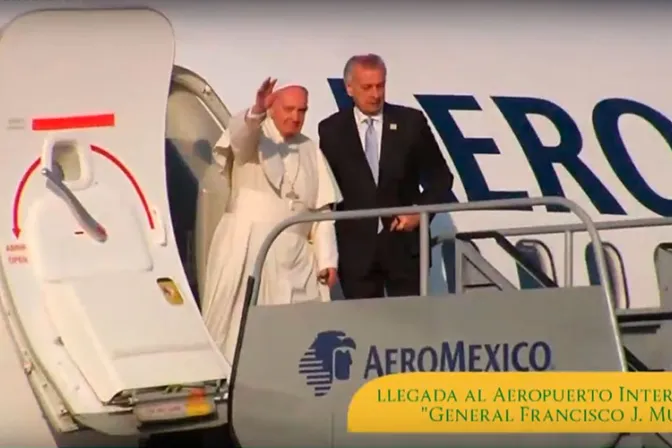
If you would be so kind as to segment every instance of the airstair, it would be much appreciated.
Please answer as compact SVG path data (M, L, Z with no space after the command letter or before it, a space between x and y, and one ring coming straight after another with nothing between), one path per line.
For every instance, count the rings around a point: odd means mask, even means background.
M438 346L445 342L470 346L519 342L548 344L553 360L539 369L556 371L657 371L669 365L664 343L671 314L667 307L670 297L665 295L660 310L615 310L607 263L598 227L580 206L566 199L546 197L445 205L330 213L295 217L278 225L262 246L254 273L249 279L247 300L230 386L228 422L242 447L302 446L347 447L368 446L465 446L558 447L562 446L607 447L670 447L670 434L446 434L442 435L356 434L346 432L347 405L354 392L372 376L366 352ZM280 232L297 223L324 220L354 219L421 212L421 296L265 307L256 306L263 263L269 247ZM510 235L587 232L591 240L599 282L593 286L558 285L506 238ZM436 213L500 209L552 204L570 210L581 220L581 224L463 233L429 240L427 214ZM494 240L538 286L521 291L481 255L475 242L485 239ZM428 296L429 246L439 246L453 254L453 292L443 296ZM322 336L331 337L335 349L325 381L311 376L307 364L317 360L316 349ZM506 370L502 368L470 368L468 360L452 366L452 370ZM274 381L267 381L272 370Z

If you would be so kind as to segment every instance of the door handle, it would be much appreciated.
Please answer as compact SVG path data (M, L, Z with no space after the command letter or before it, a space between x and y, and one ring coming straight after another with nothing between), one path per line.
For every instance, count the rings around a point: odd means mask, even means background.
M65 184L60 177L55 175L52 171L47 168L43 168L40 173L47 179L49 184L56 188L56 192L68 205L75 218L87 234L100 243L107 241L107 234L104 228L94 219L68 187Z

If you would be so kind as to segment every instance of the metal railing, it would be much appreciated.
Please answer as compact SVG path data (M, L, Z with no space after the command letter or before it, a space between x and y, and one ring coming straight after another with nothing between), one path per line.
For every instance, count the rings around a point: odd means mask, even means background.
M573 231L584 230L588 232L594 249L599 279L605 298L613 309L613 299L602 242L600 238L595 224L585 210L573 201L560 197L542 197L536 198L509 199L488 201L388 208L317 213L309 212L285 219L272 228L260 247L248 285L249 307L257 305L260 289L261 277L264 263L272 244L283 231L293 225L312 222L347 220L386 217L408 214L420 214L420 295L427 295L428 291L430 245L429 232L429 214L506 209L534 206L547 206L551 205L563 207L575 214L583 222ZM563 232L572 227L566 226L532 226L519 229L526 234L540 234L538 229L551 228L557 232ZM571 245L565 248L571 255ZM489 229L502 233L501 229Z
M539 235L564 234L564 249L565 253L564 262L564 278L563 287L569 287L573 286L573 278L574 260L573 253L574 239L574 234L588 231L588 227L584 224L556 224L552 225L543 225L494 229L498 234L504 237L535 236ZM637 229L635 228L672 226L672 218L664 218L644 218L627 220L609 221L597 223L591 221L594 228L599 231L608 230ZM431 240L431 247L454 239L454 233L438 235ZM482 230L466 233L483 233L491 230ZM593 246L593 250L596 250L597 246ZM602 244L599 249L602 250Z
M239 361L246 331L247 318L252 307L257 305L260 292L262 269L271 246L281 232L293 225L312 222L347 220L369 218L388 217L407 214L420 214L420 277L421 295L427 295L428 289L430 244L429 235L429 214L447 213L462 211L477 211L550 205L563 207L574 213L582 222L581 228L587 231L593 244L600 283L606 301L606 305L611 312L609 317L615 332L618 326L602 242L594 223L586 211L573 201L560 197L544 197L498 200L490 201L390 208L333 212L309 212L285 219L272 228L259 249L253 271L247 280L247 288L241 318L241 324L234 357L232 375L230 381L228 414L229 422L233 422L233 399ZM626 366L625 351L619 350L620 365Z

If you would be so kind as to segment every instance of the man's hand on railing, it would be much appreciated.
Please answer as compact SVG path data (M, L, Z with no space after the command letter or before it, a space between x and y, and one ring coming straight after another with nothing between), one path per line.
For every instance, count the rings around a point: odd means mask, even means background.
M420 214L411 214L409 215L401 215L394 218L391 225L390 231L403 231L410 232L416 230L420 223Z

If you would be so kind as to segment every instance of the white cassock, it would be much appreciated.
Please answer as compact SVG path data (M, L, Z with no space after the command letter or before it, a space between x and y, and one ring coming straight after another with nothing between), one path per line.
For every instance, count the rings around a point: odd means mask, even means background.
M231 197L225 212L214 233L208 258L204 295L202 299L202 312L207 328L225 357L232 363L237 342L247 279L253 269L260 245L272 228L284 219L307 210L330 210L330 205L342 202L341 192L321 151L314 142L302 134L285 142L271 119L245 119L247 110L231 118L229 125L230 150L233 155ZM318 282L318 271L338 265L338 254L333 220L291 226L280 234L271 247L262 270L258 305L278 305L310 301L330 301L329 288ZM226 166L226 155L215 147L215 158L218 164ZM299 198L293 201L286 196Z

